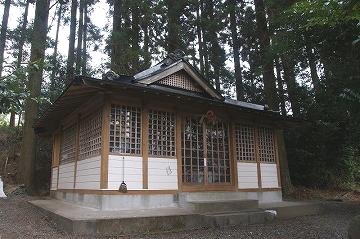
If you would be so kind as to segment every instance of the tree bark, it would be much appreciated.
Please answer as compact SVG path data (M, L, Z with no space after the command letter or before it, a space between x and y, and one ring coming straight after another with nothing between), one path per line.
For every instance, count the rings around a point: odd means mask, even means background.
M60 29L62 15L62 11L63 9L61 4L60 3L59 8L57 14L58 18L57 19L56 33L54 45L54 51L52 57L52 64L53 68L51 74L50 81L50 91L52 92L55 88L55 79L57 71L57 67L55 66L57 62L58 50L59 31ZM50 99L53 100L55 99Z
M26 30L28 22L28 12L30 1L31 0L27 0L26 3L23 18L21 29L21 35L18 47L19 47L19 51L17 57L17 62L16 67L17 69L20 68L22 62L23 54L23 48L25 43L26 35Z
M181 34L181 28L180 17L182 13L185 6L185 0L166 0L167 10L167 17L168 21L167 28L167 42L166 46L167 48L167 52L170 53L178 49L185 50L181 40L180 32Z
M47 30L48 26L49 0L37 0L36 3L34 26L31 40L30 69L28 79L27 90L29 91L29 95L25 102L25 123L23 133L21 155L20 165L22 182L23 182L30 193L34 193L34 173L36 141L37 139L34 131L33 126L38 114L38 104L37 100L41 93L41 85L42 81L46 44Z
M278 86L278 91L280 103L281 114L284 116L287 114L286 110L285 93L283 84L283 80L281 74L281 68L278 57L277 59L276 57L275 62L276 69L277 77L276 75Z
M121 25L122 17L122 0L117 0L115 1L114 1L113 22L113 26L111 40L111 68L114 72L121 73L121 67L122 63L121 59L121 55L123 51L122 46L121 40L122 24Z
M83 26L84 20L83 21L84 15L84 0L80 0L79 15L79 19L77 39L76 61L76 65L75 72L77 75L81 74L82 58L82 52L83 34L83 30L84 24Z
M141 17L139 6L138 8L137 2L133 3L132 2L131 9L132 16L131 27L131 31L132 29L131 36L131 42L133 55L132 59L131 74L134 74L140 71L140 20L140 15Z
M305 36L305 47L306 53L308 60L311 75L312 83L314 88L315 98L319 95L320 86L320 82L319 77L317 71L316 60L310 41L306 35Z
M2 74L3 69L4 55L6 42L7 36L7 31L9 15L10 10L11 0L5 0L4 5L4 9L2 23L1 27L0 44L0 79Z
M77 14L78 2L77 0L72 0L71 9L70 30L69 41L68 50L67 69L67 83L71 82L74 76L74 72L75 52L75 47L76 27L76 18Z
M265 97L266 101L268 105L270 110L278 110L278 99L276 90L276 86L274 72L273 61L270 56L270 36L267 24L265 5L263 0L254 0L255 8L255 13L258 35L260 46L260 51L261 57L263 78Z
M237 4L236 0L229 0L228 2L229 6L230 20L230 26L232 39L233 49L233 55L235 72L235 76L236 96L237 100L244 100L244 93L242 75L242 70L240 56L240 46L238 37L236 14L236 8Z
M211 47L209 48L211 49L210 58L211 64L213 68L213 79L215 84L215 88L219 91L221 90L220 75L220 69L222 66L221 59L220 61L221 49L218 41L216 25L215 23L216 21L214 14L214 7L213 0L209 0L206 2L205 9L208 23L207 27L208 37Z
M89 19L88 16L88 0L84 0L84 18L83 35L82 60L82 73L85 77L87 74L87 35Z
M196 28L198 43L199 55L199 59L200 71L203 75L204 71L204 59L203 46L202 27L202 16L200 15L201 1L198 1L197 6L196 13L196 17L197 23Z
M300 106L298 96L298 86L296 81L296 77L294 72L294 68L295 64L294 60L291 56L287 56L283 55L282 58L282 64L284 72L284 78L287 86L287 90L293 114L293 116L298 117L300 116Z
M279 159L280 175L282 192L286 195L287 195L291 194L294 190L291 180L290 173L288 165L288 161L286 149L285 145L284 134L282 129L278 129L280 130L277 130L277 138L279 153Z

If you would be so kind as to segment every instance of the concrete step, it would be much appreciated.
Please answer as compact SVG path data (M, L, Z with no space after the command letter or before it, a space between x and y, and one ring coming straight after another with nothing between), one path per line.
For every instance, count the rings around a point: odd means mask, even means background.
M264 223L275 219L275 215L268 211L266 211L258 209L259 210L245 210L237 212L230 212L211 214L203 214L204 220L208 226L209 225L216 227L235 226L233 225L251 224Z
M277 218L284 219L286 219L300 216L313 215L321 214L322 212L322 208L320 203L315 201L314 202L294 201L285 201L281 202L271 203L260 204L259 207L260 208L264 210L273 210L277 212Z
M257 209L259 204L258 205L258 200L219 200L215 201L209 200L211 201L198 201L188 202L189 206L192 208L195 213L201 213L199 214L208 213L212 213L221 212L219 213L238 211L252 209Z

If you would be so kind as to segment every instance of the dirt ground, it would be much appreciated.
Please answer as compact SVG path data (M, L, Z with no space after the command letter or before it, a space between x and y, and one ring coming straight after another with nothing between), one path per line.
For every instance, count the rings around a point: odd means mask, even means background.
M360 214L360 202L327 202L327 211L324 215L307 216L286 220L276 220L270 223L251 225L245 225L233 227L206 229L176 232L164 232L156 234L131 236L126 236L123 238L217 238L272 238L276 239L295 238L304 238L309 239L314 238L334 239L347 238L347 230L350 220L356 215ZM72 236L59 229L56 224L44 214L26 201L36 199L25 196L12 196L6 199L0 199L0 239L15 238L94 238L119 238L121 237L81 236Z

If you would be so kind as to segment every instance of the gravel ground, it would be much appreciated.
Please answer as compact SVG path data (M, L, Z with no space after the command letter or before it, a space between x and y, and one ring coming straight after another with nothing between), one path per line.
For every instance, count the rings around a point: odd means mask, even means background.
M350 202L337 203L333 202L326 203L327 213L322 215L312 216L306 216L288 220L277 220L273 222L264 224L238 226L218 229L206 229L176 232L168 232L159 234L141 235L134 237L125 237L128 238L207 238L274 238L278 239L293 238L304 238L309 239L314 238L325 238L330 239L347 238L347 228L352 217L356 215L360 214L360 203ZM90 237L71 236L57 228L55 224L44 214L26 201L36 198L22 197L12 197L7 199L0 199L0 239L9 238L86 238ZM106 237L91 237L94 238L108 238Z

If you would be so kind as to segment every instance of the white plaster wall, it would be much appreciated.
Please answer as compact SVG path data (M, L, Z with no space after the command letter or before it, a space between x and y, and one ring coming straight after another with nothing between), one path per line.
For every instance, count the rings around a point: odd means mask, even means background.
M100 185L101 165L101 155L90 158L81 160L77 162L76 177L75 189L100 189Z
M50 189L52 190L56 190L57 188L58 172L58 167L54 167L52 168L51 177L51 185Z
M143 189L142 170L142 157L134 156L127 156L109 155L108 170L108 188L117 190L122 182L123 178L123 156L124 158L124 179L128 189L132 190L137 189Z
M177 159L175 158L150 158L149 156L148 161L148 189L158 190L156 189L162 190L166 189L167 190L178 190Z
M74 183L74 175L75 163L73 162L68 163L60 164L59 169L59 178L58 189L73 189Z
M260 165L261 173L262 188L277 188L279 187L278 183L277 166L276 164L261 163Z
M249 163L237 162L238 178L238 187L239 189L258 188L258 180L257 167L257 163Z

